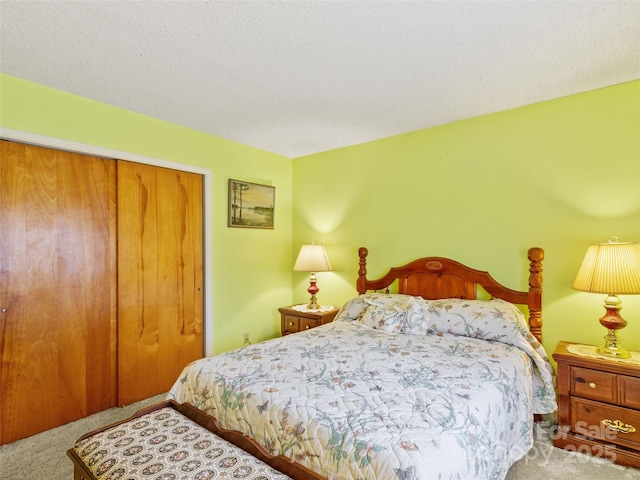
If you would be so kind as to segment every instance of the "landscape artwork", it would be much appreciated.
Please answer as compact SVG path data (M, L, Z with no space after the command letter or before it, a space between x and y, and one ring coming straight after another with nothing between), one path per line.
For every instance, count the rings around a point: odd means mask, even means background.
M274 229L275 187L248 182L239 180L229 179L229 199L228 226L233 227Z

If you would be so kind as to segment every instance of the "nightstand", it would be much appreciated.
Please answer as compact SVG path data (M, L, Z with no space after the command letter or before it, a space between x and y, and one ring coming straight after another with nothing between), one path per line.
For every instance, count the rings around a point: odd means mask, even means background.
M558 418L558 431L554 439L554 446L609 459L616 463L640 468L640 364L611 359L594 358L590 352L596 348L567 342L559 342L553 356L557 364ZM640 358L634 355L634 359Z
M332 322L339 310L339 309L331 307L332 308L325 307L318 310L308 310L302 305L284 307L277 309L281 314L281 331L283 336L289 334L306 330L328 323Z

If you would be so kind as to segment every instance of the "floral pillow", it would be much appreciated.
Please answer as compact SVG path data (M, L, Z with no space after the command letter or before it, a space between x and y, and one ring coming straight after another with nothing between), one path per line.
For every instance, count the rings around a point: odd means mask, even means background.
M389 334L426 332L426 326L423 321L423 311L416 298L410 295L394 294L383 294L373 293L358 296L346 303L336 317L336 321L357 321L368 327L381 330Z
M422 305L428 333L449 333L513 344L516 338L523 338L530 343L536 340L534 336L530 333L525 316L515 305L499 299L485 300L469 300L453 298L447 299L423 301ZM531 344L534 349L539 346Z
M339 311L334 320L334 322L339 321L352 322L356 321L360 322L365 308L364 295L358 295L345 303Z
M405 324L407 315L407 308L410 297L402 296L400 297L393 294L373 294L365 297L364 300L366 307L362 319L363 324L372 328L381 330L389 334L396 334L401 332Z

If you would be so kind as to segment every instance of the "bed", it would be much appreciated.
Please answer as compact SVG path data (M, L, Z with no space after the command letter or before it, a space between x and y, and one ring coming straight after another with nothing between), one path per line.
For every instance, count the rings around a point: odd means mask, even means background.
M556 408L551 365L540 343L542 331L542 248L529 249L529 288L525 292L506 288L488 274L447 258L426 257L392 269L374 281L367 278L367 248L359 248L358 295L346 302L332 323L193 362L184 369L169 393L169 399L190 403L217 419L224 428L241 431L253 438L273 455L282 454L333 480L380 479L504 479L510 466L533 447L533 416L553 412Z

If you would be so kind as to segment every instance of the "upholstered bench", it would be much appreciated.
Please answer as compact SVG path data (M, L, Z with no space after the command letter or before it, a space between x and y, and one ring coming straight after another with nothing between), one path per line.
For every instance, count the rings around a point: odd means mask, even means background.
M281 455L276 457L271 456L253 440L239 432L222 429L216 420L188 404L179 404L173 401L166 402L141 410L128 419L83 435L67 453L74 464L74 480L205 480L221 478L255 480L327 480L321 476Z

